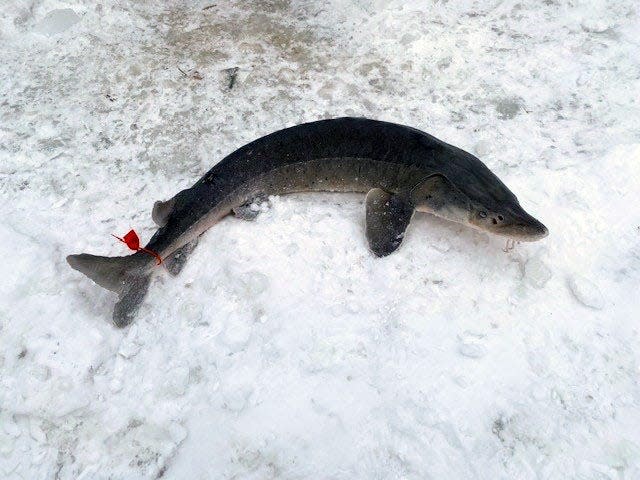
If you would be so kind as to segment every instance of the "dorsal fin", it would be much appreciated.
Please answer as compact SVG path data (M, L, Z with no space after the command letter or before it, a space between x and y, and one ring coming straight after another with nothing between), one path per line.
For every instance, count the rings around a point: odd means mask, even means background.
M165 226L172 211L175 204L175 196L169 200L165 201L155 201L152 211L152 218L155 223L160 227Z

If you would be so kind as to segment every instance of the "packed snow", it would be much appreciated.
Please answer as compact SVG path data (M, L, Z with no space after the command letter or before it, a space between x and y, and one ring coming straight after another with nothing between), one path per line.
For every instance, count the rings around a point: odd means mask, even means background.
M3 0L0 10L0 236L2 259L0 291L0 477L11 479L240 479L640 479L640 69L639 14L636 0L553 1L294 1L94 2L87 0ZM67 253L126 255L126 248L110 236L135 228L145 241L154 233L150 207L193 183L226 154L261 135L302 122L346 115L363 116L412 125L478 155L515 192L523 206L550 228L549 238L507 250L503 240L423 214L414 218L401 249L389 257L375 260L366 247L362 195L312 194L269 198L253 223L229 217L205 234L179 278L158 275L133 326L120 330L110 324L114 296L67 266Z

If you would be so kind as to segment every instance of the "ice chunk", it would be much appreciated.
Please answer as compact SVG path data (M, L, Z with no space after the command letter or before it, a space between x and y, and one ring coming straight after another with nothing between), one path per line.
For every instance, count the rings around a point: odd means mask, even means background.
M32 377L38 380L43 382L47 380L51 377L51 371L49 367L38 363L33 363L27 370Z
M113 375L109 384L109 388L112 393L117 393L121 391L123 387L123 382L125 367L125 361L121 358L117 358L113 370Z
M569 289L577 300L584 305L597 310L601 310L604 306L604 299L598 287L588 279L577 275L570 278L568 282Z
M406 46L410 45L420 38L419 36L414 33L406 33L401 37L400 42L402 45Z
M80 21L81 17L76 14L75 11L69 8L59 9L50 11L37 25L35 28L35 32L45 35L50 36L56 35L67 30Z
M21 435L21 431L18 425L17 425L13 416L7 413L4 413L1 418L2 430L3 432L12 437L15 438L19 437Z
M580 147L580 150L595 149L601 148L602 140L602 132L597 129L583 129L578 131L573 134L573 141L576 146Z
M179 307L179 311L185 320L191 325L196 325L200 323L202 319L203 313L203 309L202 304L198 304L193 302L186 301Z
M463 355L470 358L480 358L486 355L487 351L486 347L483 344L484 334L472 332L467 330L463 334L459 336L461 343L459 347L459 352Z
M532 258L525 264L525 278L536 288L543 288L552 275L551 271L542 260L536 258Z
M486 347L484 345L476 343L462 343L459 348L459 352L464 356L471 358L480 358L486 355L487 351Z
M174 368L169 371L167 375L168 380L166 384L168 392L175 396L179 396L184 395L188 387L189 383L189 367L182 365Z
M584 31L591 33L602 33L614 26L611 22L605 18L589 18L585 19L581 22L581 26Z
M241 275L239 280L243 287L244 292L249 296L253 297L257 296L262 293L268 288L269 284L269 278L261 272L257 271L251 271Z
M139 353L142 343L138 338L138 326L134 325L130 330L128 334L121 342L118 352L121 356L128 359L133 357Z
M488 154L492 151L492 147L491 143L485 140L481 140L475 145L474 150L477 156L483 156Z
M554 149L549 148L544 151L541 156L541 159L544 160L546 167L552 170L561 170L577 165L579 162L579 160L573 156L564 154L563 152L558 152Z
M299 247L297 243L293 242L290 242L285 248L285 254L290 257L295 256L299 250Z
M180 424L176 422L172 422L168 427L168 431L172 439L175 444L180 444L187 436L187 430Z
M4 456L8 456L13 450L15 445L15 440L7 435L0 433L0 454Z
M252 330L245 322L235 322L227 327L221 340L233 351L239 351L245 348L251 336Z
M247 379L241 375L238 375L238 378L231 379L223 385L222 396L225 408L234 412L239 412L245 409L247 406L254 389Z
M32 439L33 439L40 443L45 443L47 439L46 435L41 426L41 422L38 418L34 417L30 417L29 424L29 433Z
M503 120L508 120L512 119L517 116L522 108L522 100L518 97L508 97L495 100L494 106L499 118Z
M458 385L463 388L467 388L469 386L469 382L467 378L463 375L452 376L453 381Z

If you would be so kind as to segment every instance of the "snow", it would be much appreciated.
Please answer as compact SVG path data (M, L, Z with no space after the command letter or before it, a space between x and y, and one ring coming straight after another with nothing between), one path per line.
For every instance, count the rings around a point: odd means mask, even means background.
M3 261L0 288L0 476L8 478L106 479L111 478L345 478L640 479L640 406L637 293L640 280L640 57L637 3L630 0L575 2L500 1L472 2L375 1L292 2L284 0L173 3L5 0L0 11L0 239ZM422 214L416 216L398 253L375 260L367 250L363 232L363 198L359 195L301 195L271 198L254 222L227 219L206 234L179 277L158 276L134 325L121 331L109 324L114 297L67 266L67 253L126 254L111 236L135 227L144 241L154 233L150 207L193 183L220 158L249 141L280 128L315 119L357 114L415 126L478 155L517 195L524 207L550 228L549 238L505 252L502 240Z
M49 36L53 36L61 33L67 30L80 21L80 18L73 9L66 8L64 9L58 9L50 11L35 27L34 31Z
M552 273L550 269L543 261L538 258L533 257L528 260L525 265L525 276L534 287L539 288L543 288L552 276Z

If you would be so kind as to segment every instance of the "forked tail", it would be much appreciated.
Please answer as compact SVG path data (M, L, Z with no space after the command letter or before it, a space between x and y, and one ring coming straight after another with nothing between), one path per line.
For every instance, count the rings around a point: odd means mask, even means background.
M119 327L124 327L132 321L146 295L151 279L151 268L155 262L149 256L139 253L122 257L112 257L96 256L84 253L76 255L68 255L67 261L71 267L86 275L97 284L118 294L119 299L114 308L113 317L114 324Z

